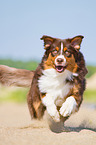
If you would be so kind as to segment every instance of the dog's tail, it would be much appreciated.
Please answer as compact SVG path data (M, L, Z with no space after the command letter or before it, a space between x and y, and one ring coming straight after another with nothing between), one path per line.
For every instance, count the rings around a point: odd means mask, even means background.
M32 80L34 75L34 71L31 71L23 69L18 69L10 67L4 65L0 65L0 83L7 86L11 86L26 87L30 87L31 85Z

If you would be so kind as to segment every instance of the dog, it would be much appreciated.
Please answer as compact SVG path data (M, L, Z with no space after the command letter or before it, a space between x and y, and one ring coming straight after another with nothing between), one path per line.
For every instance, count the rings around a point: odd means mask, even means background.
M59 39L44 35L44 36L40 39L44 41L44 46L45 52L43 57L40 63L35 71L31 71L20 69L13 68L6 66L0 65L0 81L2 84L20 86L26 87L30 87L30 89L27 97L27 101L29 110L31 117L31 118L35 118L39 119L43 117L45 109L48 113L51 118L56 122L60 122L60 120L64 120L68 119L71 115L72 114L78 111L83 99L83 94L86 87L86 83L85 76L87 73L85 62L83 55L80 51L81 42L84 37L81 35L76 36L72 38L64 39Z

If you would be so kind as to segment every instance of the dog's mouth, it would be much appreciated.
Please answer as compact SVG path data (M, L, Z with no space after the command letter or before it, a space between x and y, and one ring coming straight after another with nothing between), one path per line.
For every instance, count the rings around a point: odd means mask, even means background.
M61 73L62 72L66 69L67 65L63 66L64 65L57 65L59 66L55 66L57 72Z

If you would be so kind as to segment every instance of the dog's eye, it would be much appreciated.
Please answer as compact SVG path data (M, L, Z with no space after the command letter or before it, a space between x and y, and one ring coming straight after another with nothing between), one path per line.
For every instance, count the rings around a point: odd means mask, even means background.
M52 53L54 55L56 55L58 53L57 50L53 50Z
M71 55L72 54L68 51L65 51L65 53L66 57L70 57Z

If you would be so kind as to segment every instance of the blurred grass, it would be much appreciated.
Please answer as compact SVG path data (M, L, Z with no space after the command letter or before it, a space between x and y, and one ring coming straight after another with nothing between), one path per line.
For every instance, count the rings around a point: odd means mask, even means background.
M93 103L96 104L96 90L90 90L86 89L86 91L84 93L84 101L89 103Z
M88 73L86 76L86 78L87 78L91 77L95 72L96 74L96 66L93 66L87 65Z
M8 67L13 67L21 69L34 70L37 68L39 62L35 61L17 61L9 59L0 59L0 64L10 66Z
M11 88L7 87L9 88L5 87L1 87L0 90L0 103L3 102L14 102L21 103L26 102L27 98L28 90L30 89L20 88Z

